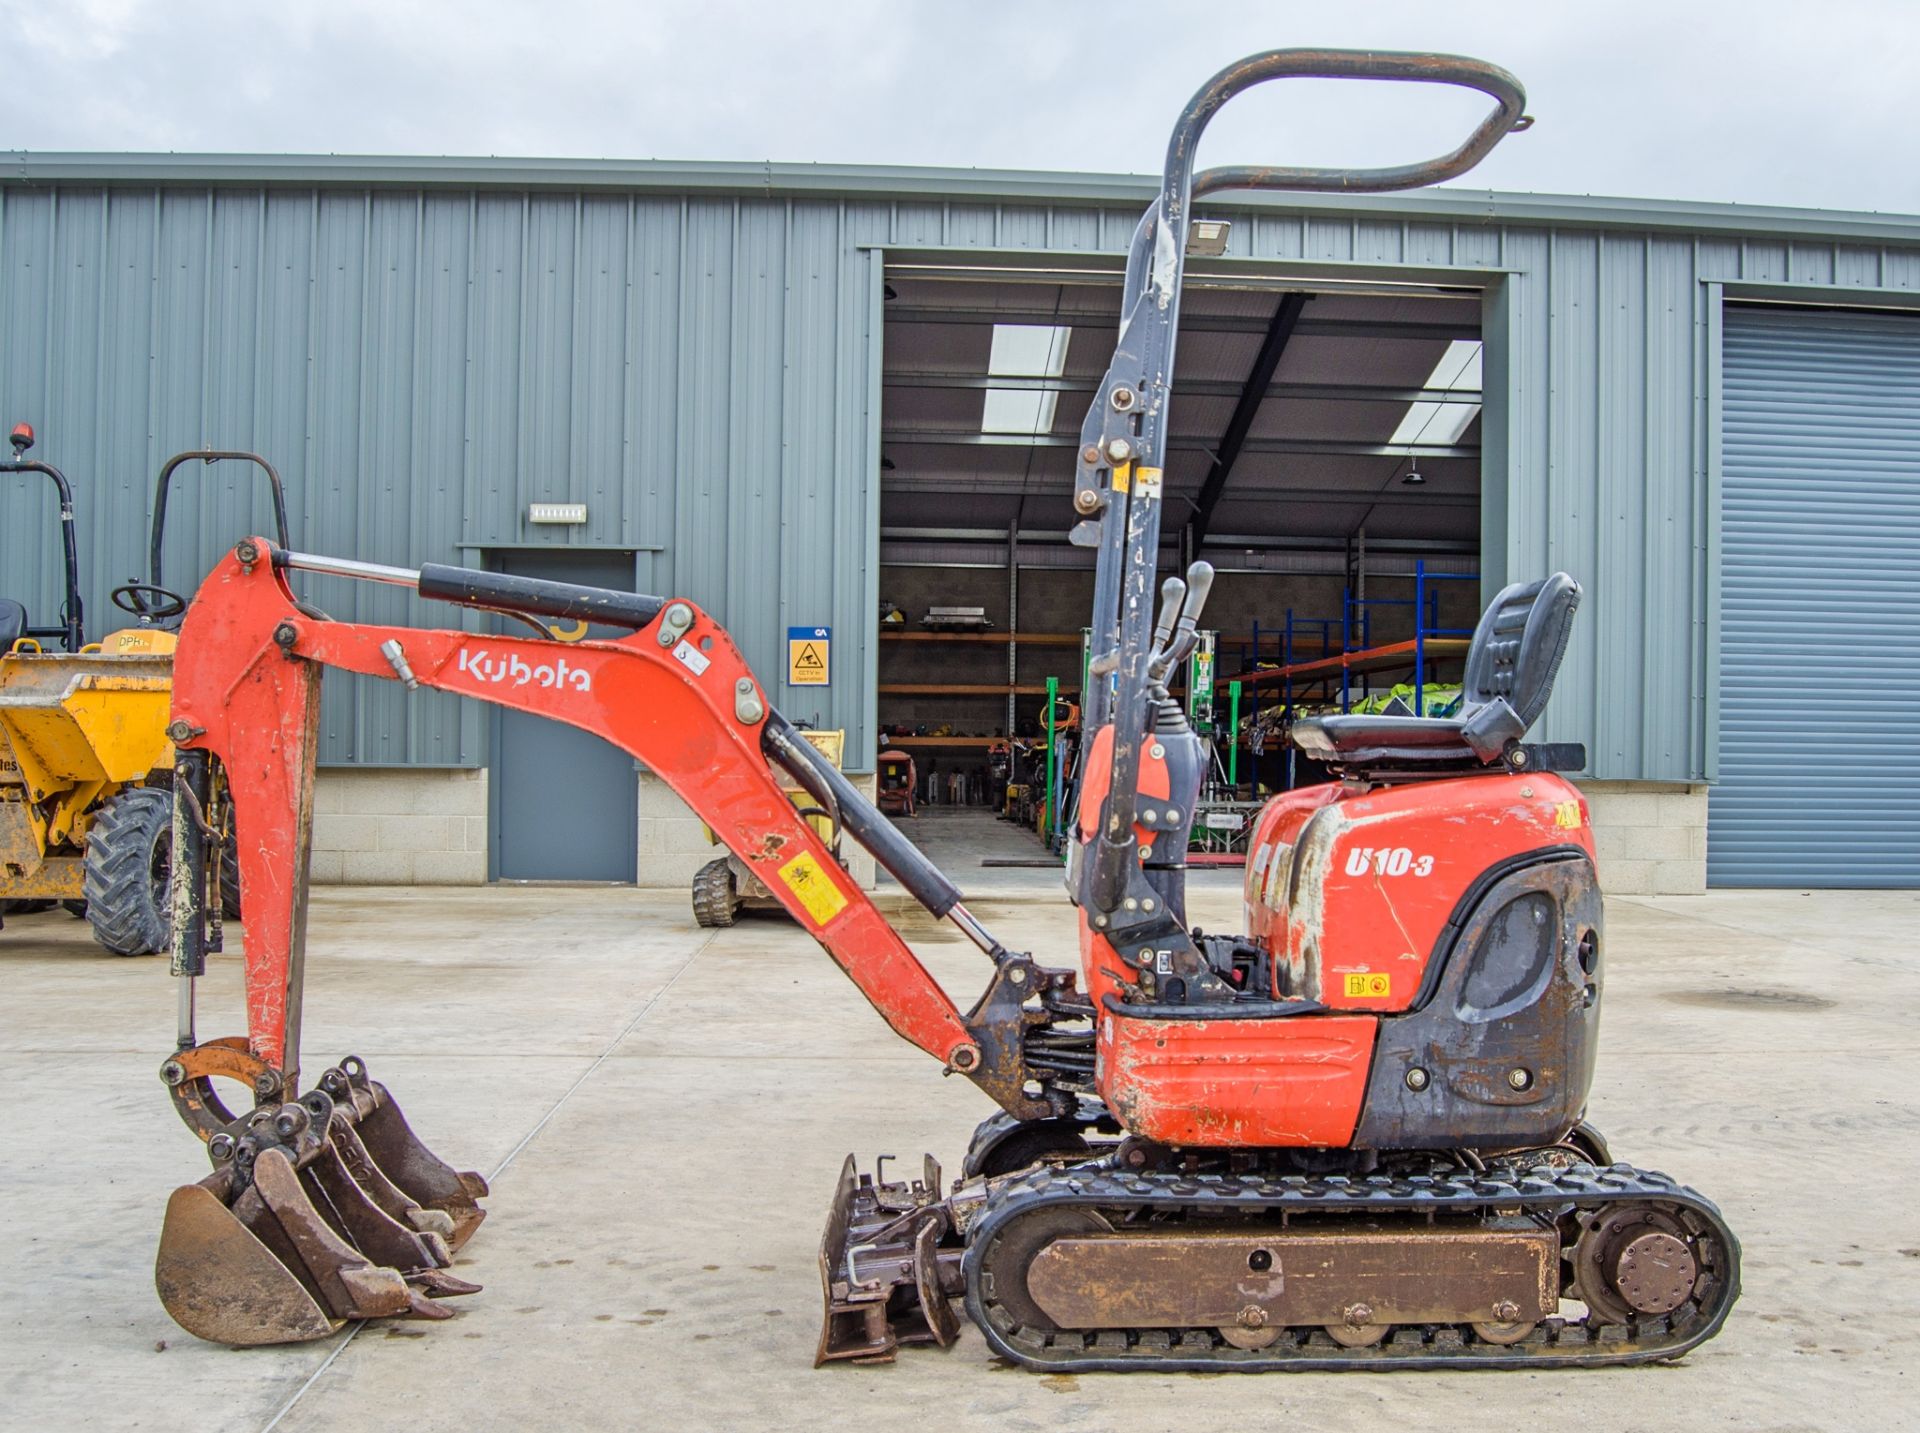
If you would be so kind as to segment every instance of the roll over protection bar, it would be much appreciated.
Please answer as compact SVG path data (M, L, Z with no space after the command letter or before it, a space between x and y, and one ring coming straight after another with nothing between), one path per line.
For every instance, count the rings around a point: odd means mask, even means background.
M79 573L75 527L75 511L71 485L63 473L51 464L25 458L24 453L32 443L31 430L22 424L16 431L26 436L15 442L15 459L0 463L0 473L37 473L51 481L57 491L63 562L63 605L60 624L26 628L21 635L35 638L48 637L58 638L67 652L77 652L85 644L83 603L79 588Z
M1080 867L1076 901L1108 915L1124 900L1136 874L1134 835L1142 749L1152 714L1155 651L1170 652L1153 632L1152 587L1159 557L1161 486L1188 228L1195 197L1234 190L1374 192L1411 188L1452 179L1472 168L1509 132L1527 127L1524 89L1512 74L1480 60L1446 54L1285 48L1254 55L1223 69L1196 92L1175 124L1166 155L1161 190L1135 229L1127 260L1118 344L1083 423L1073 503L1085 520L1073 540L1098 549L1090 658L1095 681L1086 699L1086 728L1113 725L1111 771L1092 849ZM1232 165L1193 172L1198 143L1211 119L1234 96L1260 83L1287 78L1357 79L1462 86L1488 94L1495 106L1462 143L1438 157L1405 165L1361 169ZM1183 627L1197 622L1206 582L1190 572Z
M150 537L148 586L158 589L164 587L162 572L163 543L171 480L176 470L188 462L195 461L208 465L218 461L230 460L252 463L262 470L269 484L277 540L281 548L291 547L291 537L283 482L275 467L265 457L251 451L202 449L184 451L174 455L164 464L157 477Z

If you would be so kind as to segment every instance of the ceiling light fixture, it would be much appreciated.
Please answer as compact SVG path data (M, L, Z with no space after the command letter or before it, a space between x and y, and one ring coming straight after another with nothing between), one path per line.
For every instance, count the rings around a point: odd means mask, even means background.
M1230 222L1224 220L1196 219L1189 224L1186 252L1189 257L1219 257L1226 253L1231 226Z

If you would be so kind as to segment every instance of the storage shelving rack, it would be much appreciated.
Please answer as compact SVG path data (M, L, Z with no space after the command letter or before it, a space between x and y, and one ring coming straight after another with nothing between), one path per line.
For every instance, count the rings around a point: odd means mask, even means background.
M1234 676L1250 695L1252 718L1257 718L1262 687L1280 683L1282 707L1290 708L1307 695L1298 688L1321 688L1321 700L1331 702L1333 683L1338 683L1340 711L1352 709L1356 677L1363 697L1370 691L1369 675L1412 669L1415 712L1425 713L1425 688L1436 663L1465 656L1473 630L1439 625L1439 582L1479 582L1478 574L1428 572L1424 560L1414 565L1414 590L1411 598L1364 598L1346 590L1340 618L1302 617L1289 609L1281 626L1264 630L1255 622L1245 668ZM1377 645L1372 639L1377 608L1411 608L1413 637ZM1273 635L1279 664L1261 669L1264 635ZM1288 786L1293 785L1294 754L1288 751ZM1308 650L1317 641L1318 651Z

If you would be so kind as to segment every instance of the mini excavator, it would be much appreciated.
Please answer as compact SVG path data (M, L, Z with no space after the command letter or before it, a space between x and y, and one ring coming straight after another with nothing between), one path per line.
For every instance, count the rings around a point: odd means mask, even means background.
M435 1157L360 1059L346 1058L303 1088L298 1053L320 676L328 667L460 694L573 724L625 748L669 784L834 958L892 1029L1001 1107L977 1132L951 1188L931 1157L913 1178L841 1169L820 1249L825 1314L817 1361L887 1361L905 1343L953 1344L962 1307L993 1352L1035 1370L1231 1371L1604 1366L1675 1358L1717 1333L1739 1291L1738 1244L1711 1202L1664 1176L1617 1162L1585 1119L1602 990L1603 918L1586 802L1562 774L1585 764L1579 746L1525 740L1548 697L1581 592L1565 573L1501 590L1474 632L1459 710L1450 718L1338 715L1296 723L1293 738L1337 778L1272 800L1251 836L1244 934L1204 934L1185 919L1184 860L1204 752L1167 683L1192 643L1213 573L1201 562L1154 593L1166 431L1187 228L1194 199L1227 190L1387 190L1459 176L1524 120L1521 86L1495 66L1444 55L1275 50L1232 65L1199 90L1174 129L1161 189L1131 241L1118 346L1085 419L1074 494L1077 541L1098 549L1086 753L1066 877L1080 928L1077 964L1046 963L997 941L944 876L778 713L725 630L694 603L429 564L416 571L301 553L258 537L239 542L198 591L180 633L170 734L177 748L174 972L181 980L179 1046L161 1076L214 1168L170 1200L156 1270L165 1307L196 1335L239 1345L321 1337L352 1318L447 1316L441 1299L473 1290L446 1267L480 1220L484 1181ZM1452 83L1487 93L1495 107L1463 145L1439 159L1387 170L1192 168L1201 130L1224 102L1251 85L1296 76ZM967 1011L950 1000L776 781L785 771L934 916L952 922L987 959L987 988ZM460 606L617 626L631 635L580 643L332 621L293 592L302 572L393 584ZM217 775L231 796L246 909L246 1036L198 1041L193 984L217 935L219 831L203 817ZM215 1077L243 1083L254 1108L236 1116L218 1101Z

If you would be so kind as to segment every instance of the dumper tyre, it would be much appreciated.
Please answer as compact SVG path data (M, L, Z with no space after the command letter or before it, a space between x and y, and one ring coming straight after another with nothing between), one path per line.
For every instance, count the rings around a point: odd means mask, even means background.
M735 880L728 859L720 857L704 865L695 875L692 886L692 903L697 925L708 928L730 927L735 923L739 902Z
M117 955L146 955L167 949L169 944L168 896L172 835L172 791L160 787L139 787L124 791L103 806L89 833L84 866L84 889L89 923L99 944Z

